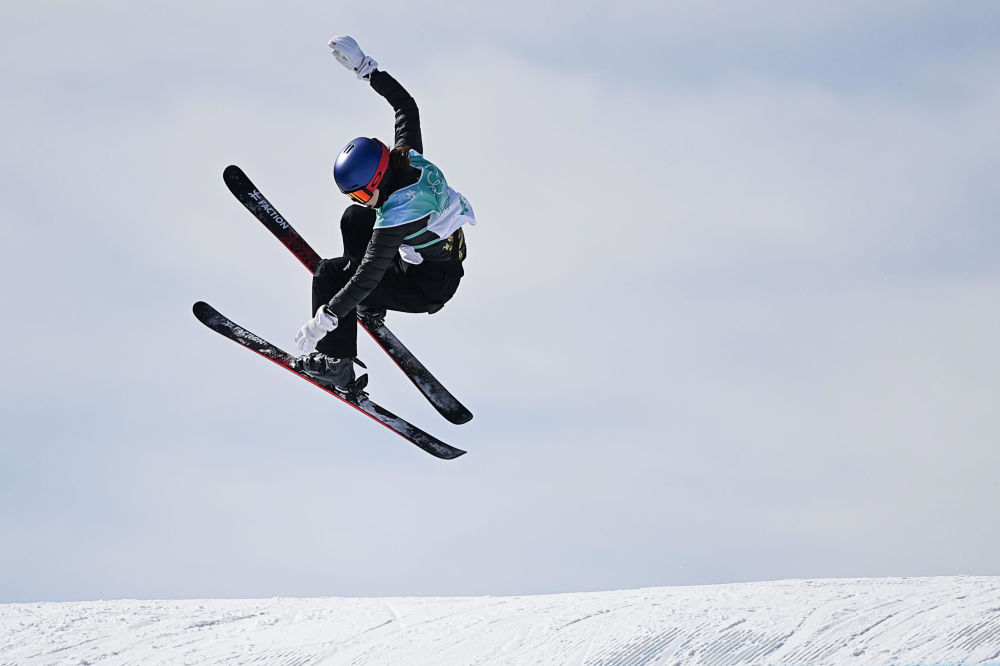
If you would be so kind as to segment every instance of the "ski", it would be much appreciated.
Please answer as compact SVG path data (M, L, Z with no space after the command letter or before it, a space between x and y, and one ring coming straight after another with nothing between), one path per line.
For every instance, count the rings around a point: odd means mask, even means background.
M398 366L437 411L445 418L455 424L464 424L472 419L472 413L445 388L441 383L388 328L382 319L359 315L359 323ZM239 166L231 165L224 170L223 177L229 190L311 273L315 273L321 257L262 194Z
M311 273L315 273L321 260L319 255L262 194L238 166L230 165L223 172L224 181L230 191Z
M430 454L442 459L453 459L464 454L463 450L450 446L385 409L372 401L363 392L353 396L345 396L325 386L291 366L294 357L281 349L230 320L207 303L199 301L192 306L195 316L210 329L234 341L315 385L370 417Z

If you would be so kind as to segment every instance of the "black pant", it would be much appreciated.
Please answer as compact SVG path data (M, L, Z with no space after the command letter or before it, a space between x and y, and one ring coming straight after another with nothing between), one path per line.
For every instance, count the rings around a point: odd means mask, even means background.
M406 264L397 256L378 285L361 303L364 308L415 313L435 313L454 295L464 271L459 261L435 262L426 261L417 265ZM323 260L319 265L312 281L312 314L329 301L345 286L359 266L373 231L375 220L375 209L353 204L344 213L341 219L341 228L345 256ZM357 319L353 311L340 319L337 328L322 338L317 345L317 351L339 358L355 357L357 353Z

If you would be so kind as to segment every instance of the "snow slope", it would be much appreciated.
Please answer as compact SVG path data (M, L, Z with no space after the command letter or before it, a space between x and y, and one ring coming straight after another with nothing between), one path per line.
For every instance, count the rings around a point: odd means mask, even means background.
M1000 577L952 577L944 578L791 581L521 597L160 601L12 604L0 605L0 664L621 664L795 664L1000 663Z

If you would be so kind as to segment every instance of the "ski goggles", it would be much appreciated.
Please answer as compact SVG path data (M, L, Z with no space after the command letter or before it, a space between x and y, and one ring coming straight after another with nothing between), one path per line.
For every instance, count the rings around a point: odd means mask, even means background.
M374 191L378 188L388 169L390 158L390 151L383 146L382 154L381 154L378 165L371 179L368 184L360 188L346 193L351 199L362 204L368 204L374 195Z
M373 198L373 192L367 188L364 188L350 192L346 193L350 198L359 203L364 204L368 203Z

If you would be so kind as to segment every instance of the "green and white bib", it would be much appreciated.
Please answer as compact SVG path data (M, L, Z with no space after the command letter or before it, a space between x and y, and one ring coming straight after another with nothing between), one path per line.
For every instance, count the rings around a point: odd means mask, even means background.
M408 239L422 235L427 230L437 238L416 246L401 245L400 252L404 260L412 264L420 264L423 260L418 251L442 241L466 224L475 225L474 211L466 198L450 187L439 168L412 149L409 154L411 165L422 172L417 182L393 192L376 212L375 228L385 228L398 226L428 217L427 227L406 238Z

